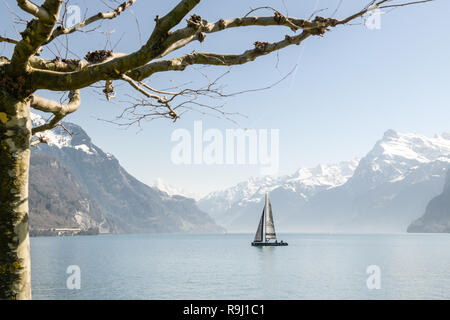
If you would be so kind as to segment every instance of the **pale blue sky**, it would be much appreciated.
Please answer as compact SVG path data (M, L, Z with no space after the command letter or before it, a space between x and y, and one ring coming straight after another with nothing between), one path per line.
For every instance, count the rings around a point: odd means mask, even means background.
M396 9L381 16L381 30L369 30L357 19L358 25L338 27L322 37L309 38L302 44L262 58L243 66L233 67L222 83L226 84L229 92L264 87L278 80L298 64L296 72L279 85L266 91L250 93L227 99L226 111L238 111L248 117L234 117L243 128L280 129L280 174L290 173L300 167L351 159L365 155L387 129L430 135L450 130L450 36L450 0L437 0L432 3ZM113 104L105 102L103 97L89 89L83 90L83 103L81 109L66 119L82 126L97 145L107 152L113 153L128 171L142 181L151 184L159 177L171 184L202 193L226 187L259 174L259 166L237 166L173 165L169 154L174 144L170 139L171 132L178 128L193 129L193 120L203 120L203 127L223 130L238 127L229 121L194 113L186 114L174 124L168 120L160 120L144 123L141 131L134 127L126 130L95 119L100 118L111 119L121 111L126 94L138 95L117 81L118 95ZM317 9L330 8L318 14L327 17L334 12L339 0L280 1L240 0L205 0L193 11L209 21L245 15L251 7L270 5L291 16L307 18ZM177 1L152 1L138 0L132 10L126 12L114 21L104 23L100 30L113 29L112 40L114 44L122 37L115 50L127 53L140 47L140 41L136 29L136 18L139 22L144 43L152 29L154 16L166 13ZM184 53L194 50L227 53L237 53L252 47L254 41L276 41L291 31L285 28L251 28L231 29L215 35L207 35L205 42L192 44L184 49ZM105 35L96 33L79 33L71 37L71 50L82 56L89 50L104 49ZM186 72L159 73L150 83L157 88L167 87L169 82L181 83L200 80L199 72L190 67ZM369 1L344 0L336 15L341 18L362 8ZM201 70L213 76L228 70L224 68L207 68ZM13 28L9 24L1 30L2 35L17 37ZM79 1L71 0L71 4L79 5L83 11L95 1ZM0 55L9 55L10 44L0 44ZM2 10L0 14L2 21L10 21L8 10ZM6 0L10 7L15 9L15 0ZM45 57L53 57L51 52L45 51ZM271 13L262 11L259 15L266 15ZM99 9L89 9L91 14ZM21 32L23 25L16 28ZM41 95L54 96L45 92Z

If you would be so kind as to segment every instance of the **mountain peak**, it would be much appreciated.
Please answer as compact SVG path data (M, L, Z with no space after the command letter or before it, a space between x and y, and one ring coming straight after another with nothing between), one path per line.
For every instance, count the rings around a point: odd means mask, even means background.
M298 169L295 173L287 177L287 182L297 182L306 185L313 186L326 185L330 187L334 187L342 184L346 182L349 177L351 177L354 171L358 164L360 159L356 158L354 160L348 161L344 161L334 164L320 164L313 168L302 168Z
M42 137L46 138L48 146L53 146L59 148L72 148L83 151L87 154L91 155L97 153L96 147L92 144L91 139L83 129L77 125L72 123L67 122L63 122L64 127L58 126L50 130L39 133ZM43 117L39 115L34 113L30 113L31 122L33 127L39 126L45 124L46 122Z
M351 185L355 184L369 188L374 188L386 183L402 181L410 177L414 177L417 169L425 165L449 166L450 160L450 139L446 139L442 136L429 137L417 134L409 133L398 133L393 130L388 130L384 135L382 139L378 141L374 147L361 161L353 176L349 181ZM422 178L427 180L427 177Z
M446 140L450 140L450 132L443 132L440 137Z
M398 133L396 131L392 129L388 129L384 134L383 138L386 139L392 138L394 139L399 137Z
M238 215L239 210L258 204L264 196L266 192L272 192L276 195L280 196L283 194L288 195L282 201L291 203L302 203L318 192L339 186L343 184L352 176L354 171L358 164L359 159L355 159L351 161L346 161L335 164L328 164L318 165L313 168L301 168L291 174L277 177L269 176L255 178L251 178L225 190L212 192L199 200L199 206L210 213L214 216L220 216L235 205L240 209L231 215Z
M450 139L445 138L450 136L450 135L446 136L445 134L431 138L429 137L417 134L408 134L398 133L393 130L388 130L384 135L383 139L379 141L371 153L378 158L379 157L392 159L393 158L403 158L409 160L421 162L431 162L443 157L450 157Z
M192 198L196 200L199 200L202 196L194 192L191 192L187 190L180 188L174 186L169 184L161 178L157 178L153 185L153 187L168 194L170 196L178 195L187 198Z
M137 180L124 169L113 155L104 153L101 149L92 143L90 138L84 130L76 124L64 122L64 127L59 127L40 133L48 138L49 144L40 144L32 150L33 175L38 177L42 187L36 188L36 181L30 181L35 203L31 217L31 228L36 227L51 228L47 221L48 216L58 226L83 226L90 225L102 227L104 224L107 232L127 232L131 233L154 232L223 232L222 228L217 226L208 214L200 210L193 199L176 196L170 196ZM32 114L33 126L41 125L46 121L40 116ZM51 180L49 189L46 179ZM47 209L46 214L42 215L43 209ZM61 162L61 168L54 168ZM43 222L37 226L36 221Z

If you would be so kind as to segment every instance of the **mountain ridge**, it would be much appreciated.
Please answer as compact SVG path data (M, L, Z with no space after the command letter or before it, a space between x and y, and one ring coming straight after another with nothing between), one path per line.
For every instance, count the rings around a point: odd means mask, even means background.
M359 159L355 158L354 160L348 161L343 161L336 164L319 165L312 168L301 168L290 174L275 178L268 176L257 178L251 178L232 187L227 189L210 193L198 202L200 208L210 213L213 218L220 224L237 231L247 231L239 227L243 224L248 227L251 220L245 212L257 212L262 205L265 193L270 191L273 204L282 202L289 203L289 207L284 207L281 215L278 215L278 220L282 221L288 219L290 215L295 213L297 207L303 206L308 199L319 192L341 185L346 182L358 164Z
M443 133L432 138L417 134L400 133L389 129L367 154L345 175L337 171L336 181L341 182L334 185L328 182L334 180L330 177L324 181L313 175L308 177L303 185L303 190L310 190L310 194L301 192L301 188L295 188L289 178L303 171L311 173L313 169L300 169L291 175L287 175L277 181L275 178L265 177L266 181L276 181L271 186L271 197L276 221L285 231L307 231L404 232L409 224L423 213L428 202L442 191L447 170L450 165L450 133ZM259 180L255 179L242 182L226 190L210 193L199 201L199 207L208 212L212 205L217 204L216 212L211 213L218 223L234 231L249 231L254 229L257 222L257 216L262 207L261 198L251 184ZM253 198L253 204L248 200ZM313 185L314 189L307 189Z
M407 232L412 233L450 233L450 171L447 175L446 183L443 190L441 194L431 200L428 204L425 211L424 215L413 221L408 227Z
M150 187L130 175L113 155L102 151L99 147L95 145L85 131L80 126L66 121L63 127L58 127L44 133L47 144L40 144L32 149L32 158L45 157L55 159L65 166L70 175L77 181L72 185L78 185L89 198L97 203L103 213L114 226L110 232L118 233L177 232L193 232L197 233L210 232L224 232L223 228L216 225L213 219L209 215L198 208L194 200L180 196L171 196L155 188ZM32 121L34 126L41 124L44 120L38 114L32 114ZM40 176L50 179L55 173L47 168L47 173ZM36 216L41 212L36 212L34 207L30 207L30 217ZM45 195L40 199L48 202L51 197ZM76 225L75 213L71 212L72 217ZM64 181L64 177L60 177L60 181ZM32 223L31 228L37 227ZM31 199L32 204L36 199ZM43 177L41 183L45 183ZM35 197L38 193L32 193ZM83 213L88 216L88 212Z

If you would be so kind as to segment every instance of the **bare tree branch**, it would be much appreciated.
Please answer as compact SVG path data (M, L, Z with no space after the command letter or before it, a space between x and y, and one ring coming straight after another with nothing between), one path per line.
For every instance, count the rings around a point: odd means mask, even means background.
M35 70L32 74L34 89L44 89L64 91L85 87L102 80L113 80L120 79L121 75L125 74L135 80L141 80L156 72L175 70L183 70L187 65L196 64L221 65L232 65L245 63L253 60L257 57L283 48L289 45L298 44L311 35L322 35L332 27L345 24L365 14L373 9L373 5L378 6L385 4L393 0L372 1L369 6L354 14L342 20L318 17L313 20L306 20L286 17L277 12L271 17L248 17L225 20L220 20L214 23L209 23L195 15L188 19L188 27L177 30L169 34L168 30L175 26L200 0L182 0L174 9L161 19L156 18L157 23L147 43L139 50L131 54L113 58L107 61L89 65L78 71L67 73L54 72L46 70ZM216 32L229 28L247 26L253 25L261 26L282 25L293 29L298 28L304 31L298 36L286 36L284 40L274 43L256 42L255 49L247 51L240 55L228 55L211 53L193 54L170 60L149 62L177 49L196 39L204 40L204 33ZM424 0L428 2L433 0Z
M211 81L208 76L202 73L207 81L207 84L196 89L188 87L191 83L187 83L183 85L163 90L156 89L141 81L134 82L133 79L125 76L124 79L130 83L133 87L145 96L145 98L138 98L134 96L129 96L132 100L129 107L124 108L123 112L113 120L101 120L123 126L130 126L136 124L140 127L142 120L153 120L159 118L172 118L174 121L188 111L192 111L211 116L218 117L237 123L230 117L236 115L242 116L242 114L234 112L226 112L223 108L225 103L217 104L217 101L230 97L246 93L270 89L285 80L296 69L292 69L289 73L279 80L263 88L250 89L227 93L223 92L223 86L219 86L219 81L231 71L227 71ZM174 113L178 116L176 119Z
M4 37L0 36L0 42L5 42L15 44L19 43L17 42L19 41L6 37Z
M137 84L136 84L134 80L126 75L122 75L122 79L126 81L135 89L146 96L147 97L155 100L159 103L165 105L169 111L169 116L173 119L174 123L179 117L170 105L168 100L164 97L161 97L155 94L149 92L142 88Z
M22 39L16 45L11 60L11 73L15 75L26 72L28 60L33 55L37 53L41 45L45 43L52 31L58 19L61 6L62 0L46 0L35 15L39 18L38 19L34 19L29 22L25 31L21 33ZM35 7L37 6L28 1L18 1L20 7L21 3L28 10L35 12ZM41 11L40 9L44 10L46 11Z
M54 117L47 123L32 129L32 134L52 129L67 115L74 112L79 108L80 104L80 90L74 90L69 93L69 102L66 104L62 104L52 100L34 95L32 95L30 105L33 108L37 110L49 113L53 113Z
M384 8L401 7L417 4L429 2L433 1L435 0L423 0L421 1L415 1L406 3L398 4L389 5L379 6L380 9Z
M70 72L82 69L89 64L86 60L72 59L64 59L56 58L52 60L46 60L35 56L31 56L29 61L31 66L36 69L39 69L60 72Z
M128 75L134 79L138 80L142 80L157 72L170 71L183 71L187 66L195 64L223 66L240 65L256 59L257 57L262 56L281 49L293 44L298 45L312 34L308 31L303 31L302 33L294 37L286 36L285 39L275 43L261 42L255 42L255 48L246 51L241 54L227 54L201 53L195 52L181 57L168 60L164 60L153 62L129 72Z
M235 18L226 20L222 19L213 23L211 23L194 14L188 21L188 26L184 28L176 30L170 35L166 41L168 48L160 57L161 57L181 47L194 40L204 41L205 35L201 36L201 33L214 33L226 29L238 27L253 26L285 26L290 28L291 30L296 31L300 29L313 31L325 27L336 26L340 22L336 19L320 19L310 20L293 18L287 17L275 10L274 16L260 17L251 17L245 16L241 18Z
M44 7L40 6L39 6L28 0L17 0L18 5L21 9L30 14L31 14L36 17L43 20L48 20L50 16L50 14Z
M64 26L60 26L55 29L46 43L50 42L60 35L67 35L80 30L80 29L97 21L102 20L109 19L113 19L120 15L124 11L135 3L136 0L131 0L124 2L117 7L113 10L108 12L100 12L82 21L70 28L65 28Z
M31 140L30 147L38 146L37 145L41 143L47 144L48 142L47 136L46 138L45 135L41 134L40 135L36 135L36 139L32 141Z
M112 80L120 78L120 75L128 71L144 65L162 53L165 49L163 44L169 33L169 30L180 22L201 0L181 0L169 13L162 18L156 17L156 25L147 43L137 51L128 55L120 56L99 64L90 65L77 72L67 73L58 73L46 70L35 70L32 73L32 79L35 90L44 87L51 90L66 91L85 87L102 80ZM46 84L40 83L43 79L46 79ZM61 89L65 87L71 89Z

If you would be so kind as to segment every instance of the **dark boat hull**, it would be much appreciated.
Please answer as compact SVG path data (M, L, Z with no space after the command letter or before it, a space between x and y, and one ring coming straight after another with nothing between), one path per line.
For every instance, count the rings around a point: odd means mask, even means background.
M252 242L252 246L286 246L289 244L286 242Z

